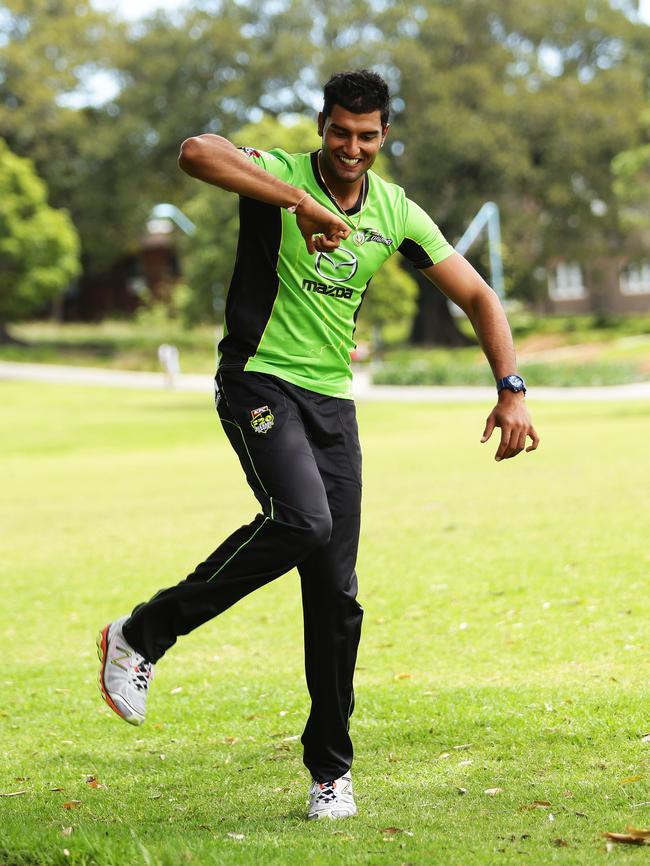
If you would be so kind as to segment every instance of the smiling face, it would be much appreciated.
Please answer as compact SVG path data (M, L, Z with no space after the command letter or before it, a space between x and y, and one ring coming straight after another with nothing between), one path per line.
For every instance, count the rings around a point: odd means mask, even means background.
M335 103L329 116L325 118L321 112L318 117L318 133L322 137L321 168L327 180L335 181L340 185L353 184L365 174L374 162L380 147L388 131L388 126L382 127L380 110L362 114L351 112Z

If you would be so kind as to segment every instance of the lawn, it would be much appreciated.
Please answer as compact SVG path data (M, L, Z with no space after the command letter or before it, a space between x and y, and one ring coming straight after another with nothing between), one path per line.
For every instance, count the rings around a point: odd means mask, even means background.
M2 533L0 537L0 862L1 866L68 864L146 866L241 864L432 864L440 866L647 864L648 850L623 844L607 855L603 832L650 826L650 655L648 406L644 404L531 404L542 441L539 452L497 464L492 458L497 442L478 443L489 406L363 405L359 412L365 459L365 508L359 574L365 617L352 728L357 752L353 771L360 817L344 822L305 822L307 780L298 740L307 711L297 576L292 572L181 641L157 667L145 726L126 726L102 704L96 684L95 634L99 626L185 574L232 529L251 516L254 506L209 403L203 395L8 383L0 386Z

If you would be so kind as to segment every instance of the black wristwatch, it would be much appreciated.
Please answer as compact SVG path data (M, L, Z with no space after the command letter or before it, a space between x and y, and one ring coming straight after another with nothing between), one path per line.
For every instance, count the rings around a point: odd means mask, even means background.
M496 384L498 394L504 389L507 389L515 393L522 392L525 394L527 389L523 378L516 374L512 374L500 379Z

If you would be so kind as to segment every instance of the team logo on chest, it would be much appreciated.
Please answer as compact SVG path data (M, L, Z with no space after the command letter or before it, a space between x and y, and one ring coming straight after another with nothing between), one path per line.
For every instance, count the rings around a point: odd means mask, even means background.
M267 405L251 410L251 425L255 433L262 434L266 434L274 425L274 416Z
M388 246L391 246L393 242L391 238L384 237L380 232L370 228L357 230L352 236L353 243L357 246L361 246L368 242L373 242Z

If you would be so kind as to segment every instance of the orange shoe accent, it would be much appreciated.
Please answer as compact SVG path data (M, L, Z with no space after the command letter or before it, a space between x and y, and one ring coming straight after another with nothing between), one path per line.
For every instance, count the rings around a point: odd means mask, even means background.
M125 716L121 713L110 697L105 688L104 683L104 674L106 659L106 648L109 625L106 625L100 633L100 641L97 642L101 653L101 666L99 680L100 690L105 701L114 712L121 718L126 720Z

